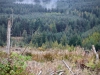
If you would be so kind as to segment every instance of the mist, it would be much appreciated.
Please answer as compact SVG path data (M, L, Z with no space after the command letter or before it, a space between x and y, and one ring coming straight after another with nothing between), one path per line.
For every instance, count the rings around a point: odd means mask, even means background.
M34 0L24 0L20 1L22 0L18 0L14 3L23 4L31 4L35 5L35 4Z
M57 6L57 0L51 0L48 2L44 2L41 0L40 0L40 4L42 7L47 9L47 10L51 9L49 10L56 8Z
M59 0L50 0L46 1L42 0L39 0L39 3L38 4L42 6L42 7L47 9L48 10L55 9L57 6L57 1ZM13 3L22 4L30 4L34 5L38 3L34 0L18 0L15 2Z

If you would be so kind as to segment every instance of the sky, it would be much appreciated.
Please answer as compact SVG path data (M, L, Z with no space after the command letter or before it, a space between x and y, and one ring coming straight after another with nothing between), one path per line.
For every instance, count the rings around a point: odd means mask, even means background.
M41 5L44 9L45 7L48 11L49 10L53 9L57 7L57 1L59 0L51 0L48 2L44 2L43 0L39 0L40 3L38 4ZM21 4L31 4L35 5L37 3L33 0L27 0L19 1L21 0L16 0L15 4L16 3Z

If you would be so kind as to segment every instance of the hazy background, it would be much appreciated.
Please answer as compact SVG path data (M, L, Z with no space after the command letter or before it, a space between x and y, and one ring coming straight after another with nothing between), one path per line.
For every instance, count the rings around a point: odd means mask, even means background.
M34 4L32 5L38 4L42 6L44 8L49 9L53 9L57 7L57 1L59 0L19 0L15 1L15 3L22 4Z

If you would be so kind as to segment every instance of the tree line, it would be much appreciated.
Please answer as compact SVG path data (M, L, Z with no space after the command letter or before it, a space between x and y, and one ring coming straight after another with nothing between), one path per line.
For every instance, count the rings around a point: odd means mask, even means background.
M77 3L79 3L80 2L75 1L76 3L75 9L74 6L75 5L69 6L72 7L67 10L65 9L68 7L62 8L58 8L50 10L45 9L40 6L33 7L32 5L28 5L14 4L16 5L10 3L9 1L5 1L1 0L0 5L1 6L0 9L0 45L2 46L6 45L6 41L7 23L7 19L11 13L10 7L11 8L13 8L14 12L14 20L11 33L11 36L18 37L24 37L23 42L25 44L30 44L35 47L42 47L49 48L55 46L57 46L61 48L67 46L67 45L74 46L78 46L78 45L89 48L93 44L99 47L100 40L99 38L100 32L98 28L100 28L100 7L99 5L95 5L99 2L99 0L95 1L96 2L92 1L89 3L93 5L88 5L88 2L84 0L84 1L80 3L86 2L85 5L89 6L91 7L86 7L80 8L82 7L77 7ZM62 1L61 5L66 2ZM59 2L58 1L58 6L60 6ZM1 3L5 2L4 3L4 4ZM11 2L13 2L12 0ZM91 31L91 35L90 33Z

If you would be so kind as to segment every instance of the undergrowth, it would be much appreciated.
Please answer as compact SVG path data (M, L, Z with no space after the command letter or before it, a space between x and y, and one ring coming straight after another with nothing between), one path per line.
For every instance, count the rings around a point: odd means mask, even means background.
M56 71L59 70L64 70L66 74L71 75L69 74L68 74L68 70L66 70L66 68L62 62L60 61L65 60L67 62L74 72L76 72L76 70L80 69L80 71L77 75L80 73L80 75L100 75L99 73L100 69L100 60L97 64L95 61L96 60L95 58L95 54L91 51L90 50L87 54L82 48L78 47L76 49L75 47L73 51L71 50L56 50L40 51L36 50L32 52L27 52L23 55L14 53L11 53L10 58L10 63L7 63L7 54L4 52L0 52L0 75L30 75L30 71L32 74L33 75L33 72L36 75L37 75L37 72L38 74L40 70L41 70L45 73L41 75L45 75L46 73L50 68ZM26 65L28 64L29 66ZM47 68L48 66L48 70Z
M13 53L11 53L9 60L8 62L8 59L7 54L4 52L0 52L0 59L1 57L0 62L0 75L28 75L26 71L25 72L26 69L26 65L27 67L26 61L31 60L31 57L29 56L24 56L19 54Z

